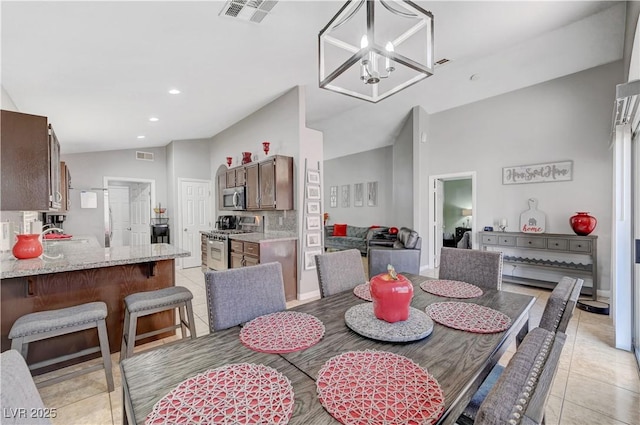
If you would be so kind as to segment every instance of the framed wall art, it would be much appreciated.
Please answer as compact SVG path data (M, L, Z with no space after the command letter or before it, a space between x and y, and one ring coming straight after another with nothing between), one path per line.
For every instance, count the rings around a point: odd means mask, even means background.
M320 230L321 226L320 216L310 216L306 217L307 222L306 225L307 230Z
M321 245L320 238L320 233L308 233L306 238L307 246L310 247L317 247Z
M350 206L350 185L342 185L341 191L342 195L341 198L342 202L341 205L344 209Z
M316 255L320 255L321 254L320 250L309 250L304 252L304 258L305 270L315 269L316 268L315 257Z
M375 182L368 182L367 185L367 205L370 206L377 206L378 188L378 183L377 181Z
M567 161L555 162L527 165L504 167L502 170L502 185L533 183L572 181L573 161L569 160Z
M307 185L307 199L316 200L316 199L320 199L320 186L311 185Z
M362 207L364 204L364 184L362 183L357 183L355 184L354 185L354 207Z
M316 170L307 170L307 182L313 184L320 184L320 175L318 171Z
M310 214L319 214L320 212L320 205L319 201L308 201L307 206L307 213Z
M330 186L330 207L336 208L337 207L338 191L338 186Z

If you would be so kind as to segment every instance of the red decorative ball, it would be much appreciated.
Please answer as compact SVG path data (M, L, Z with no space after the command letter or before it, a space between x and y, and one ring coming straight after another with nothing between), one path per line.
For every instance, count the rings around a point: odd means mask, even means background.
M390 227L388 231L389 234L394 235L398 233L398 228L396 227Z
M586 236L590 234L595 228L597 224L596 217L590 216L588 212L578 212L570 218L570 224L573 230L577 235L582 236Z

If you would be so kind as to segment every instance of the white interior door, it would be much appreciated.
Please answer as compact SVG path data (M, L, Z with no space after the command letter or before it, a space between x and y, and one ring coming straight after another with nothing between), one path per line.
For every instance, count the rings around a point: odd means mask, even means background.
M130 245L131 224L130 213L129 186L109 186L109 206L111 218L111 247L126 246Z
M210 181L194 180L184 180L180 179L180 209L181 213L180 217L181 223L180 247L190 252L191 256L182 258L182 268L200 267L201 263L201 244L200 231L210 231Z
M444 223L443 219L444 205L444 184L442 180L436 179L434 182L435 186L434 194L435 218L433 231L434 257L434 267L439 268L440 254L443 244L443 235Z
M151 209L151 188L149 183L133 183L131 186L130 198L131 218L131 245L147 245L151 243L150 227Z

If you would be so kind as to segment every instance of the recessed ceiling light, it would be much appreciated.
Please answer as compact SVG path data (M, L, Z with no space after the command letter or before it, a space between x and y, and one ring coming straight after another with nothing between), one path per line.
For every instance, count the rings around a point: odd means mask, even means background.
M180 94L181 92L180 90L176 89L170 89L169 92L171 94Z
M155 122L159 121L159 118L156 117L152 117L148 119L150 120L148 121Z
M137 136L137 139L143 139L146 137L144 135L141 135Z

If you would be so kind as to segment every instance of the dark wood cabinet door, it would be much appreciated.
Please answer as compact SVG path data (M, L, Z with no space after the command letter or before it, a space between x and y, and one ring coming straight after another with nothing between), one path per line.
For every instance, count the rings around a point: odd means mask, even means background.
M226 188L232 188L236 186L236 173L234 169L231 169L226 171Z
M245 184L245 167L239 167L236 169L235 182L236 186L244 186Z
M223 193L225 188L226 190L226 173L222 172L224 173L219 174L218 177L218 184L217 203L218 201L217 210L221 210L223 206Z
M49 211L49 194L50 186L49 149L48 127L46 117L1 110L1 142L0 146L1 194L1 202L0 209L6 211Z
M275 161L271 160L260 163L259 167L260 171L259 170L260 206L264 210L271 209L275 209Z
M233 268L239 268L243 267L244 254L240 253L231 253L230 256L230 267Z
M254 164L249 166L245 167L246 187L246 209L251 210L260 209L259 190L259 171L258 164Z
M254 266L259 264L260 263L259 258L254 257L246 255L245 254L244 259L245 263L243 264L246 266Z

